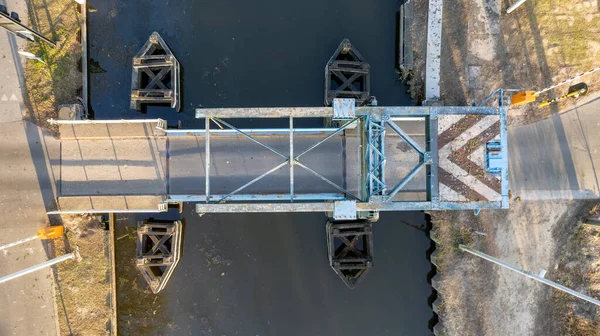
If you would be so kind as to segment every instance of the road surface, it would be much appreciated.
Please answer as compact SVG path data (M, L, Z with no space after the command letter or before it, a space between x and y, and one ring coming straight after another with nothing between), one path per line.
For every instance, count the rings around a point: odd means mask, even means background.
M22 88L23 88L21 59L17 53L18 47L26 44L4 30L0 30L0 120L0 214L0 245L31 236L40 228L46 225L47 220L45 203L52 200L52 188L46 167L45 154L42 144L46 139L38 127L23 119L25 111ZM24 276L0 285L0 335L57 335L57 330L55 304L52 279L48 268ZM40 240L36 240L0 252L0 275L6 275L42 262L47 260L46 252ZM25 1L6 1L0 0L0 4L8 5L9 11L17 11L25 25L28 21Z
M600 137L598 136L600 127L600 97L574 109L528 125L508 129L509 143L509 174L510 186L513 197L519 197L523 200L580 199L600 198L600 187L598 179L600 172Z

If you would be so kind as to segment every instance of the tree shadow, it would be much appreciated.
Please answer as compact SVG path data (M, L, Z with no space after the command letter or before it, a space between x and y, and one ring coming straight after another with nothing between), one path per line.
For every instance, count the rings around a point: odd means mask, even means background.
M66 325L69 331L69 335L72 335L72 331L66 307L62 293L62 290L60 281L58 277L58 273L55 265L54 264L51 268L56 288L56 296L60 299L60 303L63 311L64 313Z
M459 24L446 27L442 30L441 55L447 55L441 59L441 69L453 69L452 74L447 71L440 71L441 100L452 102L452 105L467 105L467 97L463 87L463 83L460 74L464 74L467 64L466 64L468 49L468 30L465 24ZM459 13L468 13L463 1L451 2L446 1L444 4L443 21L454 20L454 14ZM458 51L456 56L454 51Z
M550 107L552 116L551 116L560 146L560 149L567 174L568 182L571 190L579 190L579 184L572 156L571 155L564 127L559 115L558 105L552 104ZM537 56L538 65L541 73L544 86L552 86L552 75L550 72L543 43L543 40L534 10L535 3L527 2L525 6L534 43ZM549 90L550 94L554 96L554 90Z
M41 8L36 9L32 0L27 2L31 26L36 30L40 30L41 22L47 20L49 26L53 36L52 40L56 41L62 36L58 36L56 29L61 29L63 41L59 41L58 45L53 47L41 42L38 44L40 54L46 63L45 68L51 80L48 84L50 91L46 96L54 98L53 106L56 110L59 105L67 103L77 103L78 88L72 88L73 82L68 79L78 76L72 73L81 73L80 65L78 65L77 53L74 54L65 52L65 48L71 47L74 39L79 43L82 43L77 37L80 29L65 29L61 25L66 26L62 17L70 14L75 16L79 15L77 10L82 8L75 2L69 2L62 8L58 8L61 12L52 17L48 6L54 5L55 1L48 3L44 0ZM49 128L46 121L46 108L33 102L33 107L36 109L31 109L30 117L32 122L43 127ZM38 12L44 10L44 19L41 18ZM26 94L31 97L31 91ZM77 19L77 23L81 22Z
M42 1L44 13L48 22L49 28L52 35L52 40L57 42L58 38L54 22L58 17L54 18L54 20L53 19L51 13L50 13L48 4L46 0L40 0ZM39 20L37 14L33 5L33 0L28 1L31 5L30 11L33 10L32 13L35 13L36 23L39 28Z

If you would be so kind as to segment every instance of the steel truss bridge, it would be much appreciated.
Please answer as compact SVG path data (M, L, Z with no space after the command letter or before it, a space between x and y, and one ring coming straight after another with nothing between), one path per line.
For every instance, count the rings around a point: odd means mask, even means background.
M168 196L166 202L199 202L196 206L197 212L332 212L335 219L347 219L359 217L370 218L379 211L436 210L454 210L496 208L506 208L508 204L508 183L506 161L500 172L501 187L499 199L487 200L448 201L440 197L438 173L439 168L438 139L439 118L470 116L497 116L500 123L500 150L506 159L506 137L505 109L492 107L379 107L375 106L355 107L352 99L336 99L332 108L277 108L221 109L197 109L195 117L204 119L207 131L203 131L207 159L211 154L211 122L223 125L281 157L282 162L226 195L213 198L210 192L211 174L205 174L205 195ZM353 135L359 150L353 153L343 153L347 156L355 155L355 161L360 163L358 178L361 188L352 193L344 186L332 181L311 168L309 163L303 161L302 157L335 136L345 136L349 138ZM289 151L285 154L225 121L228 118L284 118L289 120ZM403 141L418 155L413 167L396 181L390 181L390 175L385 173L389 157L400 157L399 153L390 153L385 141L391 137ZM326 137L300 152L295 147L294 138L302 135L306 130L294 128L294 120L310 117L325 118L341 124L337 128L310 129L310 132L329 133ZM245 189L276 171L289 168L289 192L271 195L255 194L241 194ZM295 189L294 168L307 171L335 189L338 194L312 193L298 193ZM425 171L425 177L422 181L423 193L412 198L396 197L421 171ZM415 140L402 128L397 120L402 121L423 120L424 141ZM205 171L210 173L210 160L205 160ZM259 134L268 133L267 128L252 131ZM185 131L189 134L201 131Z
M506 108L502 104L502 90L495 91L484 103L499 91L499 107L480 106L476 107L416 106L394 107L379 106L370 93L369 65L349 41L344 39L325 67L325 99L326 107L246 108L196 109L196 116L204 127L193 129L172 128L163 119L106 120L52 120L58 125L61 140L60 152L50 159L54 176L59 176L56 184L58 209L48 214L79 213L147 213L167 211L169 207L194 202L196 213L293 212L325 212L330 218L326 226L329 263L349 287L353 287L372 267L372 222L377 220L381 211L465 210L509 208ZM177 262L181 239L177 224L141 223L138 229L138 241L148 244L138 246L138 265L155 292L163 288ZM143 89L178 106L179 77L174 74L169 87ZM157 78L167 70L177 71L176 60L166 65L164 61L142 65L148 77ZM132 107L154 101L138 96L140 72L133 68ZM141 52L158 42L174 58L164 41L155 32ZM148 269L161 269L150 278ZM149 56L152 61L163 56ZM257 123L260 127L244 128ZM153 252L164 251L156 257Z
M330 212L342 216L372 218L378 211L464 210L508 207L508 184L506 132L506 109L502 107L392 107L373 106L353 107L351 99L335 100L333 107L196 109L196 117L204 120L205 129L168 129L164 120L115 120L55 121L60 127L63 145L61 163L72 161L69 156L79 156L72 166L87 166L97 157L94 151L103 140L111 143L116 161L107 160L102 164L127 166L129 158L117 152L127 152L124 145L142 148L149 138L157 143L157 153L151 153L154 161L164 160L168 163L147 162L165 167L158 178L164 185L147 192L148 188L133 189L115 184L113 179L100 180L87 172L85 177L61 167L62 186L78 181L77 185L58 197L60 208L57 212L105 212L109 210L121 211L156 212L165 210L164 204L194 202L198 213L255 212ZM440 120L457 120L474 119L485 121L487 117L499 122L498 134L491 136L499 141L500 166L495 175L500 189L490 197L469 199L469 193L453 199L459 188L448 183L443 188L451 192L440 194L440 156L437 138L449 130L440 128ZM102 201L95 202L99 206L86 209L69 209L68 199L74 197L92 197L119 198L124 196L161 197L155 206L146 208L114 209L102 208ZM220 160L233 161L233 156L266 157L268 153L280 160L266 170L264 165L247 166L251 159L245 160L246 182L235 186L222 169ZM240 129L233 124L245 123L245 118L284 119L290 126L286 128ZM307 128L294 127L302 118L322 118L337 127ZM234 143L241 138L255 145L241 154ZM474 184L482 178L458 176L460 186ZM193 162L184 154L176 153L190 147L200 160ZM453 137L473 135L475 125L467 129L455 131ZM322 162L312 162L310 153L319 152L314 158L332 157ZM277 185L260 183L275 175ZM69 143L77 143L77 151L65 150ZM488 170L486 159L479 162L481 170ZM174 176L173 166L179 171L174 174L189 173L194 176ZM128 165L133 175L144 176L142 170L137 175L134 167ZM308 182L308 177L299 170L319 179ZM182 165L188 165L189 171L181 171ZM229 168L230 175L238 175L233 168ZM120 172L118 180L128 180ZM406 191L407 185L420 186ZM467 141L478 140L476 134ZM410 130L404 130L402 124L407 124ZM178 193L179 189L194 192ZM234 149L232 154L223 152ZM140 153L128 153L139 157ZM175 186L185 184L184 189Z
M328 247L330 264L348 286L353 287L372 267L372 223L382 211L464 210L508 208L508 191L506 107L456 107L436 106L412 107L355 106L355 100L334 99L332 107L196 109L196 118L203 120L204 128L196 129L169 128L163 119L113 120L58 120L61 143L59 162L58 209L48 214L75 213L163 212L172 206L193 202L198 213L287 212L326 212L331 219L327 226ZM275 128L240 128L250 121L261 124L276 124ZM327 127L305 127L307 119L322 120Z

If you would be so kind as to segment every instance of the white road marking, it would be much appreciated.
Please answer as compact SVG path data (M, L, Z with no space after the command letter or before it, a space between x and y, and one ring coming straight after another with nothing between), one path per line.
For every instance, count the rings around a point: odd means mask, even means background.
M439 167L445 170L452 175L478 193L490 201L497 201L501 200L501 195L497 192L487 186L478 179L469 174L457 165L450 161L449 156L455 151L459 149L463 146L470 140L478 136L499 120L499 116L487 116L440 149L439 154ZM449 199L450 195L445 195L440 192L440 197L444 200L455 201L455 199Z
M463 202L468 201L468 199L454 190L444 184L440 183L439 184L439 191L440 195L443 195L443 199L445 200L449 200L459 202Z
M448 129L453 125L463 118L467 116L466 115L454 114L450 115L446 115L440 116L438 118L438 135L441 134Z

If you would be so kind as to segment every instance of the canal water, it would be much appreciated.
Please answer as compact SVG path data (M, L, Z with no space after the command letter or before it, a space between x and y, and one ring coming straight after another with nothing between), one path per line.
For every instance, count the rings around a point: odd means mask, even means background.
M371 92L382 105L413 105L396 73L396 17L399 1L311 0L292 2L269 0L251 2L228 0L213 1L171 0L89 0L95 11L89 14L90 57L106 72L90 74L90 100L97 119L139 118L164 118L173 126L180 120L186 128L195 126L194 109L200 107L323 106L324 97L324 66L343 38L349 38L371 65ZM425 233L425 216L419 212L384 213L374 227L375 267L353 291L347 288L327 264L324 214L227 214L198 216L189 205L181 213L171 211L156 218L185 220L184 254L167 288L157 296L148 293L134 265L134 217L120 217L117 237L121 237L117 246L119 279L119 327L124 334L177 335L429 335L428 322L433 316L427 301L432 292L426 278L431 266L425 256L431 244ZM153 31L157 31L169 45L183 67L183 105L179 114L166 107L149 107L146 115L129 109L132 58Z

